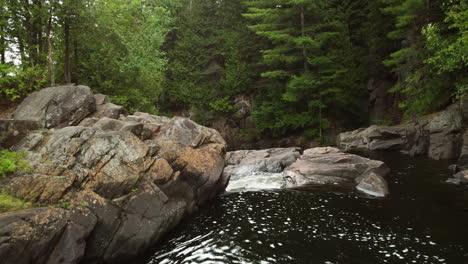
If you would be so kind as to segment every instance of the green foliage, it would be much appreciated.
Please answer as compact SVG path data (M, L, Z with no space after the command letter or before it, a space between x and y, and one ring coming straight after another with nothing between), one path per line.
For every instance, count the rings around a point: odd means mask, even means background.
M0 151L0 176L5 177L9 174L18 171L28 171L30 168L29 164L28 164L25 160L26 153L24 152L11 152L7 150L4 150Z
M262 58L260 62L266 66L261 74L264 79L262 86L267 87L261 97L254 114L259 129L280 137L295 130L317 130L318 137L322 137L322 131L329 127L329 119L343 111L349 115L355 112L355 98L364 92L366 78L366 73L361 58L365 50L353 44L349 30L352 19L359 7L354 5L349 1L334 2L320 1L288 1L253 0L244 2L249 11L243 15L253 22L249 27L259 35L269 40L270 44L267 49L262 50Z
M392 53L384 63L396 74L401 77L392 90L401 95L399 106L404 109L406 117L412 117L438 110L449 102L457 95L465 94L468 80L467 73L468 67L468 43L466 39L468 23L467 5L466 1L452 1L448 2L440 1L406 0L381 0L388 5L383 10L394 17L394 29L387 35L391 38L400 40L404 45ZM441 15L445 12L445 17Z
M64 201L64 202L59 203L59 207L60 207L67 210L72 208L73 206L73 204L69 202Z
M236 109L236 108L232 103L231 99L227 96L222 99L215 100L215 101L209 104L212 109L217 112L219 112L225 114L231 113L235 111Z
M322 134L333 125L352 128L363 124L362 102L368 98L367 80L394 82L393 96L408 117L419 115L442 108L458 97L464 96L468 90L468 4L466 0L378 0L374 1L360 0L233 0L227 1L205 0L126 0L12 1L0 0L0 95L10 100L17 100L53 82L63 83L69 67L72 82L88 85L98 92L110 95L113 102L124 106L132 112L168 113L189 110L195 114L193 118L201 122L209 121L216 114L229 116L236 111L230 100L241 94L255 97L254 112L257 132L277 136L303 132L310 137L327 138Z
M12 67L6 64L0 64L0 92L2 96L12 101L22 98L33 92L38 90L44 87L48 80L46 71L40 67L28 67L22 70L16 67Z
M198 116L202 113L213 109L220 112L227 112L231 111L226 103L222 103L218 98L233 97L239 94L252 92L251 87L252 80L256 72L251 69L256 66L250 61L258 55L257 44L253 34L245 27L245 19L240 16L242 8L239 0L225 1L199 0L200 1L182 0L175 12L176 17L175 29L171 32L165 45L170 66L166 73L167 79L165 84L167 88L160 102L167 109L185 108L199 111Z
M0 213L14 211L25 209L32 207L32 204L23 200L14 197L4 192L0 192Z

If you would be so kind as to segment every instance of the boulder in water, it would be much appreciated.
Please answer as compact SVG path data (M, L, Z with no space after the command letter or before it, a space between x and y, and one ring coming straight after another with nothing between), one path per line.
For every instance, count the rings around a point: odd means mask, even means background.
M361 157L357 155L345 153L336 148L326 147L305 150L302 156L297 148L280 148L260 150L243 150L226 153L226 166L223 174L231 179L227 191L242 190L274 189L281 188L294 188L309 185L338 185L351 187L375 196L384 196L388 194L387 184L383 177L390 171L383 162Z
M331 147L319 147L305 150L302 156L295 162L288 167L284 172L286 180L286 186L292 188L310 185L339 185L356 187L358 190L374 196L384 196L388 194L388 189L387 184L383 177L390 172L388 168L383 161L371 160L357 155L341 152L339 149Z

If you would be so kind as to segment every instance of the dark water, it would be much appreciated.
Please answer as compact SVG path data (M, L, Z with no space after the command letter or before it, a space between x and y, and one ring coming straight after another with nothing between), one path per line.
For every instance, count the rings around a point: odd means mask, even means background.
M224 195L213 201L167 236L153 252L137 263L167 264L172 263L280 263L335 264L342 263L359 264L394 263L450 263L459 264L468 263L468 188L443 183L451 175L447 169L448 163L434 161L426 159L410 159L404 156L387 156L380 158L385 160L392 170L392 174L387 178L390 184L391 196L383 199L374 199L355 192L326 188L313 188L309 189L235 193Z

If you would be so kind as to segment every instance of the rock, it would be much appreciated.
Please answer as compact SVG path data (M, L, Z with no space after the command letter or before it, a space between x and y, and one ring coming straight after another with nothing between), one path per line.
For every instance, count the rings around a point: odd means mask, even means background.
M119 106L112 103L105 103L107 104L97 105L97 110L93 115L93 117L101 118L102 117L106 117L110 118L117 119L122 115L126 115L127 114L123 107L124 106Z
M388 187L383 177L390 172L388 168L382 161L372 160L355 155L341 152L339 149L330 147L322 147L320 148L314 148L306 150L301 157L284 171L287 187L292 188L308 185L342 185L348 187L355 187L359 190L375 196L383 196L388 194Z
M231 182L228 187L229 191L241 189L245 190L267 188L294 188L309 185L341 185L345 187L355 188L373 196L384 196L388 194L387 182L382 178L390 171L383 162L368 159L352 154L343 153L339 149L330 147L307 149L301 156L298 148L282 148L259 150L243 150L226 153L226 167L223 174L230 178Z
M468 184L468 170L462 170L454 175L454 177L447 180L448 183L459 184Z
M0 254L0 258L9 260L21 251L21 258L16 263L41 263L120 262L143 253L152 246L167 232L174 227L187 215L195 211L204 203L224 190L229 179L223 172L226 143L216 130L201 126L186 118L169 118L140 113L122 117L118 119L106 117L77 118L75 114L67 115L71 120L60 119L63 125L80 121L80 125L31 132L11 148L16 151L27 151L26 158L32 169L28 172L19 173L0 182L0 190L35 203L46 205L67 204L67 210L51 207L0 215ZM101 105L106 105L106 99L95 96Z
M143 127L140 138L143 140L152 139L150 138L157 136L162 127L169 123L171 119L166 117L152 115L145 113L137 112L132 115L126 116L121 117L120 120L127 122L134 122L139 123L143 125Z
M368 90L370 90L369 105L369 118L371 122L376 122L380 120L386 120L388 117L388 110L392 107L393 99L391 95L389 95L388 90L393 86L392 82L385 80L373 81L375 80L370 80L368 84Z
M0 148L8 148L17 143L26 136L30 132L41 128L41 124L39 122L30 120L0 120Z
M298 148L275 148L277 149L253 150L244 150L228 152L226 156L226 162L228 166L224 170L224 175L234 180L250 174L254 172L260 172L279 173L298 159L300 155Z
M362 177L359 181L358 186L357 184L356 189L367 194L378 197L383 197L389 194L388 184L387 183L382 176L380 176L372 172L366 176Z
M58 208L35 208L20 212L0 214L0 255L3 263L78 263L82 260L85 250L86 243L85 240L93 229L97 219L86 209L75 209L70 211Z
M251 115L252 110L251 99L245 96L240 96L234 99L234 105L237 109L236 113L234 115L235 118L244 119Z
M108 96L103 94L96 94L94 95L95 101L97 106L103 105L111 102L110 101L110 100Z
M363 152L381 150L399 150L406 149L408 143L406 139L408 134L414 133L414 127L402 126L396 126L392 127L386 126L378 126L374 125L364 129L360 129L353 131L339 134L337 139L339 147L345 151L354 151Z
M465 131L462 137L462 141L463 141L459 157L458 156L457 166L461 168L468 168L468 131Z
M95 100L90 88L85 86L77 86L67 85L69 86L50 87L31 94L19 105L14 114L14 120L33 120L39 122L43 128L59 128L72 125L76 125L86 117L97 110Z
M426 155L432 159L441 160L457 159L460 156L463 139L464 119L463 113L459 102L450 106L445 110L435 114L424 116L406 123L394 126L370 126L370 127L340 134L337 139L338 146L345 151L365 151L388 150L397 150L412 156L419 155Z

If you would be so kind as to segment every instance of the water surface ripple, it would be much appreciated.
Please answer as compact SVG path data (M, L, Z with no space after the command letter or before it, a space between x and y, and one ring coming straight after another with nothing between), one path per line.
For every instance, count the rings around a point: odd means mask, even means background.
M136 262L143 264L210 263L308 263L336 264L417 263L450 263L457 264L468 263L468 190L462 187L445 184L444 180L451 175L447 169L448 163L434 161L426 159L410 159L404 156L394 155L387 155L379 158L385 160L392 169L392 174L388 177L391 193L389 197L382 199L374 199L358 193L334 188L313 187L299 190L277 190L228 193L212 201L195 215L189 218L170 234L149 255Z

